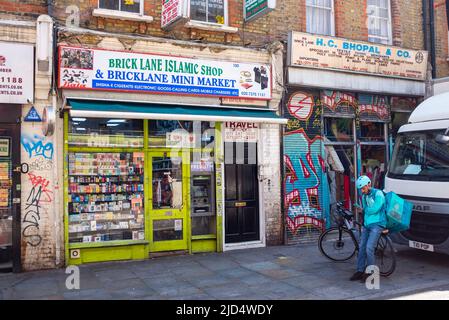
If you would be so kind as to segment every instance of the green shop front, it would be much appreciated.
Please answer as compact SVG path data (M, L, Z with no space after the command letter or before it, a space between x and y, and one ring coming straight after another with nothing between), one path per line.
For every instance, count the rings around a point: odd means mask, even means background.
M259 65L266 73L255 75L254 65L233 67L231 63L225 63L179 58L172 60L167 57L133 53L68 47L60 47L60 72L59 87L71 94L64 99L62 116L64 123L64 209L66 261L68 265L95 262L146 258L171 253L221 252L227 237L225 215L229 203L225 190L226 176L225 149L229 149L229 142L224 141L226 127L230 124L256 127L260 124L280 124L285 122L268 108L231 107L183 104L183 96L236 95L246 94L271 99L271 84L268 80L269 66ZM133 92L173 95L173 104L135 101ZM249 202L244 199L235 199L231 206L244 208ZM100 91L102 98L86 98L85 91ZM233 142L249 149L252 143L246 139ZM122 99L107 99L111 92L120 92ZM257 182L257 163L252 176Z

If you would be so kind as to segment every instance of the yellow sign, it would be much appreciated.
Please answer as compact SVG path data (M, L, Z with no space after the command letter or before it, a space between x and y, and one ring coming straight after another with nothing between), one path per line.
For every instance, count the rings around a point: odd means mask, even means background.
M290 66L325 69L329 69L357 73L364 73L397 78L405 78L419 80L425 80L426 76L428 55L427 51L418 51L366 42L355 41L332 37L319 36L296 32L291 32L289 38L289 55L288 62Z

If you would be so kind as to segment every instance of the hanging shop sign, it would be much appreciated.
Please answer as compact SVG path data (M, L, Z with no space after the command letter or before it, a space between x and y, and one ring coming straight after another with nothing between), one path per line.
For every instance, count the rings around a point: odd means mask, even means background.
M336 38L330 37L310 35L306 33L290 32L289 39L288 62L290 66L336 70L357 73L373 74L383 76L421 80L426 80L428 52L412 50L402 48Z
M0 103L23 104L34 101L34 47L31 45L0 42Z
M161 16L161 28L166 30L188 19L188 1L184 0L163 0Z
M225 142L234 142L238 141L247 142L257 142L258 138L258 132L259 128L256 123L232 122L225 122L224 139Z
M259 17L275 9L276 5L276 0L245 0L244 3L244 17L245 21L249 21Z
M142 92L147 93L204 96L233 97L251 99L270 100L272 89L270 65L264 64L255 64L208 60L166 56L102 50L76 48L72 47L60 47L59 57L60 65L60 72L59 87L70 89L86 89L110 91Z

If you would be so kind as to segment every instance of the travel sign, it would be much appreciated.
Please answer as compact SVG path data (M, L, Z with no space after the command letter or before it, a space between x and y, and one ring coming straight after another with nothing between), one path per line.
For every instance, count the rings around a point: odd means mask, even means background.
M327 69L331 69L348 72L373 74L383 76L421 80L426 80L428 52L424 51L418 51L372 43L355 41L331 37L319 36L312 35L305 33L291 32L289 39L289 50L288 65L295 67L301 67Z
M126 91L161 94L170 94L204 96L231 97L267 100L271 99L272 86L271 81L271 67L266 64L240 63L146 54L127 52L78 48L61 46L59 50L59 65L60 69L59 82L59 87L69 89L84 89L114 91Z

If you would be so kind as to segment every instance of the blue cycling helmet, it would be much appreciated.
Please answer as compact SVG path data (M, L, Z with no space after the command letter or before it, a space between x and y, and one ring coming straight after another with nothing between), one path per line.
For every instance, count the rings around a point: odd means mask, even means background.
M362 188L370 183L371 183L371 181L369 177L365 176L360 176L357 180L356 185L358 189L362 189Z

